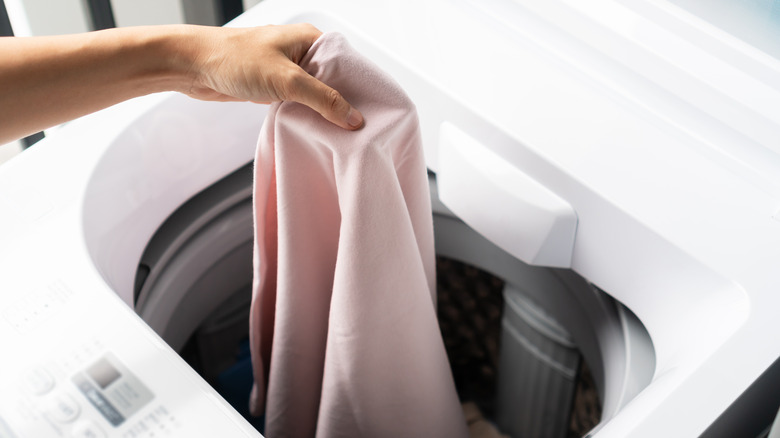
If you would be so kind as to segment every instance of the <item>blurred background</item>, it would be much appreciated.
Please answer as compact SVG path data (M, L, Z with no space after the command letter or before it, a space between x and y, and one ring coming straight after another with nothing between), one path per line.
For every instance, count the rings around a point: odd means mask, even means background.
M56 0L0 0L0 36L37 36L76 33L116 27L163 24L179 24L184 23L221 26L262 0ZM58 128L54 127L50 130L35 134L19 141L0 145L0 165L44 137L46 133Z

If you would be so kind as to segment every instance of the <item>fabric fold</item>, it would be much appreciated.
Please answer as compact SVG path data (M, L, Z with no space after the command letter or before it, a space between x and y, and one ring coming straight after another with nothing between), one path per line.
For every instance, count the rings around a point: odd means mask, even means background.
M306 71L337 90L363 113L366 125L358 131L347 131L331 124L309 108L291 101L273 104L261 131L255 164L255 274L250 322L250 340L255 380L249 407L255 416L265 412L267 437L467 437L467 431L438 327L435 306L435 260L431 210L426 170L416 111L411 101L392 79L350 47L342 35L327 32L317 40L300 64Z

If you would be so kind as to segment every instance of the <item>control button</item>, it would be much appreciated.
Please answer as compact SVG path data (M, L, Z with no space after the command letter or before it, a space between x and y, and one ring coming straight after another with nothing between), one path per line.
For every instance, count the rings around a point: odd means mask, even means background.
M82 392L93 406L115 427L125 421L124 417L100 391L87 379L85 374L80 373L73 377L73 382L77 385L78 389Z
M49 372L42 368L38 368L26 373L24 377L24 381L27 388L32 394L39 395L44 395L53 389L54 385L54 379Z
M63 423L68 423L74 421L78 416L80 412L80 407L76 401L69 395L63 393L53 396L48 402L46 412L57 421Z
M104 438L107 436L103 430L94 422L90 420L82 420L75 424L71 432L71 437L76 438Z

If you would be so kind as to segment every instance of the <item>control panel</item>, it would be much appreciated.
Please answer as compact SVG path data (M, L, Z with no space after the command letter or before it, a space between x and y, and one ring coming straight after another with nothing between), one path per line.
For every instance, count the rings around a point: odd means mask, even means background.
M14 276L0 277L0 291L14 291L0 296L0 343L5 349L0 365L0 438L152 438L205 436L260 437L259 433L231 407L191 368L100 280L86 272L82 275L38 281L28 274L13 284L21 287L4 287L3 281Z
M132 372L118 356L96 341L85 345L65 357L32 367L2 392L3 396L0 400L0 438L13 438L54 436L80 438L94 438L114 436L126 438L145 438L174 436L181 425L178 419L167 406L156 400L154 393Z

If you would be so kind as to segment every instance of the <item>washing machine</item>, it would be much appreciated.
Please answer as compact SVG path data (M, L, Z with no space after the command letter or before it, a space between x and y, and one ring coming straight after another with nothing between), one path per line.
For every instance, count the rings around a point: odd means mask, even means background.
M587 437L734 436L756 437L766 432L780 404L780 293L780 64L777 59L668 1L660 0L450 0L376 2L266 0L228 25L233 26L310 22L324 31L337 31L400 83L418 107L431 188L437 253L473 265L496 276L556 321L588 364L600 401L601 419ZM0 168L0 433L0 437L49 436L261 436L206 379L225 368L219 363L204 364L197 372L186 359L193 342L215 353L241 335L251 284L251 160L267 107L246 103L208 103L165 92L129 101L72 122Z

